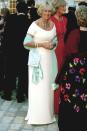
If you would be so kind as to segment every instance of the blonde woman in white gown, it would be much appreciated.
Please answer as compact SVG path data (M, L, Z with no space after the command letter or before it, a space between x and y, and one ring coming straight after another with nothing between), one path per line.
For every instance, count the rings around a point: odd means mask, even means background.
M55 26L51 20L50 19L52 11L52 10L51 6L47 5L43 6L37 10L39 11L37 12L41 13L41 18L33 22L29 28L26 36L24 42L25 47L29 47L30 49L28 65L29 72L29 76L28 99L28 110L27 115L25 119L25 120L29 121L26 123L31 124L47 124L52 123L56 121L54 113L54 91L52 88L52 84L54 81L58 71L57 70L57 60L55 54L56 43L58 43L56 37L56 30Z

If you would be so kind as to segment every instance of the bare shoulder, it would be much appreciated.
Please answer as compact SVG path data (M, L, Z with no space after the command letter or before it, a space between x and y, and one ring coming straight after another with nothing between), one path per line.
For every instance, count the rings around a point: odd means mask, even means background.
M35 24L39 25L40 21L40 19L37 19L35 22Z
M55 24L54 25L53 21L50 20L50 24L51 28L53 28Z

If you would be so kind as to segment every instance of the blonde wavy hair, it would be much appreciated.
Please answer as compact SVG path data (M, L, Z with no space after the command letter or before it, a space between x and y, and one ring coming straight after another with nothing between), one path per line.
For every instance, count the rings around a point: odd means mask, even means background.
M64 6L62 5L66 6L66 1L64 0L53 0L52 3L52 4L56 11L60 6Z
M86 27L87 27L87 6L82 5L81 7L80 5L76 11L77 23L78 21L79 26Z
M52 16L53 15L55 11L55 9L52 5L52 4L45 3L43 4L37 5L37 12L39 16L42 16L42 13L44 9L49 8L51 11Z

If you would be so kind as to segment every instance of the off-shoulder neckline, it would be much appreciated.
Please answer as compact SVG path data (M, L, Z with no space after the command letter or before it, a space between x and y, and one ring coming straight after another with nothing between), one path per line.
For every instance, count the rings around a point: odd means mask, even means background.
M39 28L44 31L45 31L49 32L53 30L55 26L55 23L53 26L51 30L46 30L42 28L38 25L37 25L36 21L32 22Z

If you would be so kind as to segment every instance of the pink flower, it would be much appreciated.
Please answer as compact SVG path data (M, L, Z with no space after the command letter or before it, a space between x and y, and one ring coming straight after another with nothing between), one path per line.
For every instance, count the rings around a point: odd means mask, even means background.
M74 61L75 66L79 61L79 58L74 58L73 63Z
M81 95L80 94L80 98L85 101L86 99L86 97L84 93Z
M66 83L66 89L70 89L71 85L70 83Z
M75 111L78 112L80 111L80 107L75 104L74 107Z

